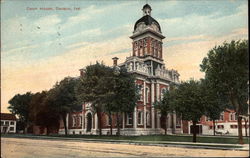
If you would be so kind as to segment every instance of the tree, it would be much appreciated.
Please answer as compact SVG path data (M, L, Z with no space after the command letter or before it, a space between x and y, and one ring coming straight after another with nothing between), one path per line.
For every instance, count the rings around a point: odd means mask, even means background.
M10 112L18 116L19 122L19 123L24 125L25 129L24 130L25 134L27 131L27 129L30 123L29 115L30 111L29 107L31 99L32 99L33 94L30 92L28 92L24 94L17 94L11 99L9 101L10 106L7 108L11 111Z
M78 83L78 78L66 77L58 83L55 84L53 88L49 90L47 100L46 99L47 104L51 106L51 110L52 109L57 113L59 114L63 121L65 130L65 135L67 135L68 134L67 129L66 118L68 113L72 112L76 110L80 110L81 107L77 101L76 94L76 86Z
M213 126L214 134L215 136L215 121L219 119L220 117L221 112L222 112L225 110L226 106L226 104L222 98L224 96L222 96L217 92L216 91L211 85L211 83L207 80L202 79L201 81L201 85L202 91L203 99L205 106L205 115L210 118L213 122Z
M133 75L129 74L125 68L121 68L115 67L113 68L112 81L112 82L107 83L109 90L113 93L109 93L109 99L107 103L106 109L110 110L116 114L117 128L117 135L120 135L121 119L122 112L123 113L129 113L133 111L137 101L139 98L138 90L135 84L135 79ZM111 83L113 84L108 84Z
M174 108L177 113L181 114L183 119L185 120L192 121L193 123L193 142L196 142L196 137L197 131L196 125L201 116L205 114L205 106L203 101L202 92L201 86L199 81L189 80L191 81L184 82L180 84L178 88L174 90L173 95L173 100L172 105L174 105Z
M167 135L168 119L168 114L173 112L173 108L172 104L173 100L173 94L172 96L171 91L167 90L164 94L163 99L160 101L155 103L155 108L159 109L161 113L161 115L165 117L166 124L165 127L165 135ZM173 90L172 87L171 90Z
M40 92L42 93L39 92L35 94L34 95L31 100L30 105L30 115L29 115L32 122L36 125L46 127L47 131L47 136L50 132L50 129L54 129L58 130L59 128L59 123L60 117L56 110L52 108L52 105L50 105L47 99L48 92L44 91Z
M244 40L242 41L231 41L231 43L224 43L220 46L216 46L208 52L207 57L204 58L201 65L201 71L205 72L205 78L211 82L212 87L214 87L218 93L222 94L226 99L233 107L238 117L238 129L239 143L243 145L242 130L242 114L246 111L247 106L248 94L248 87L247 83L249 79L249 63L248 44L248 40Z
M93 110L97 113L98 123L99 135L102 135L102 118L104 110L104 108L106 104L105 100L107 100L107 96L110 90L109 89L105 83L108 81L110 81L110 77L113 72L111 68L97 62L95 65L90 65L86 67L84 75L80 77L80 82L79 82L77 87L78 101L81 102L89 102L92 104Z

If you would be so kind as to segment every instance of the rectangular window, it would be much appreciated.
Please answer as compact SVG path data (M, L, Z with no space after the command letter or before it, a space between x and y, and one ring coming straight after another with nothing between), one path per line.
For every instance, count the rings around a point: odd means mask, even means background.
M221 113L220 118L219 120L222 121L224 120L224 113L225 112Z
M230 128L234 129L238 127L237 125L230 125Z
M14 125L14 122L12 121L11 120L10 125Z
M127 114L127 125L132 125L133 121L132 117L132 113L128 113L130 114Z
M144 112L140 111L138 113L138 124L141 125L143 124L143 113Z
M14 127L10 127L10 131L14 131Z
M9 121L5 121L5 125L9 125Z
M4 124L4 121L1 121L1 126L5 125Z
M82 119L82 116L80 116L80 126L82 126L82 121L83 123Z

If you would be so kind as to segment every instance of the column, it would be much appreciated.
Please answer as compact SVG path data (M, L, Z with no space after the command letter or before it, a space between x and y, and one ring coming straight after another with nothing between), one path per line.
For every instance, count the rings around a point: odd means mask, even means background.
M143 116L144 120L143 121L144 125L144 129L146 129L146 99L147 101L146 94L146 84L145 79L143 82L144 86L143 84L144 88L144 109Z
M85 121L84 112L82 110L82 129L84 129Z
M154 95L155 97L154 91L155 87L154 89L154 82L151 82L151 128L154 129L155 127L155 121L154 117L155 119L154 114L154 104L153 106L154 102Z
M160 92L159 84L158 82L156 85L156 100L159 101L159 95L160 97L159 93L160 95L159 91Z
M132 42L133 52L133 56L136 56L135 51L135 42Z
M137 128L137 108L135 106L134 110L133 121L133 128Z
M174 111L173 116L173 133L177 132L176 131L176 113Z
M67 114L66 117L66 125L68 131L69 128L69 114Z
M126 128L125 127L125 113L123 111L122 116L122 129Z
M98 129L98 121L97 114L96 112L94 116L95 118L95 123L94 123L92 118L92 127L93 129L93 122L95 125L95 129Z
M171 122L172 117L171 119L171 114L168 114L168 128L172 127L171 126L171 124L172 120Z

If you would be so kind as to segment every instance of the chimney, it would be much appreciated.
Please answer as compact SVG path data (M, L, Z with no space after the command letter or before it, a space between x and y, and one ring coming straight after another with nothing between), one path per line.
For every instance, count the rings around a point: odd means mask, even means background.
M85 69L81 69L79 70L80 72L80 76L83 77L85 73L84 70Z
M113 60L113 66L117 66L117 62L119 58L115 57L111 59Z

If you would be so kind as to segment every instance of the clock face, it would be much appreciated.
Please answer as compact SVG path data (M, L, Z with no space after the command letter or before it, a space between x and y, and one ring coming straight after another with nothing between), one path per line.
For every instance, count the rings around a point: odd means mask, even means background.
M144 23L139 23L138 25L137 23L137 27L136 31L140 31L139 32L143 30L146 26Z

